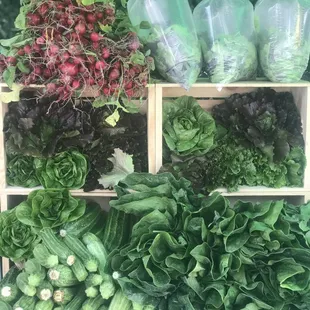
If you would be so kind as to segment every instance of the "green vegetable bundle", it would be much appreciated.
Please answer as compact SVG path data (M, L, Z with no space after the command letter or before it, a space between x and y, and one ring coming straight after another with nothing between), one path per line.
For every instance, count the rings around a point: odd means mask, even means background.
M226 198L216 193L207 198L194 196L190 183L184 179L176 180L169 174L161 174L154 176L146 174L131 174L118 187L118 200L112 201L110 206L129 215L137 217L131 231L129 241L117 250L111 260L111 266L118 282L126 296L135 303L152 306L156 309L240 309L307 309L310 305L309 275L310 267L308 262L310 255L308 231L310 204L295 207L283 201L272 201L261 203L237 202L233 207Z
M214 107L212 111L213 117L202 109L192 97L183 97L176 100L173 104L169 102L164 105L164 116L163 133L165 140L165 163L160 172L170 172L178 178L183 177L191 181L196 192L208 193L220 187L225 187L230 191L236 191L240 185L257 186L264 186L278 188L286 186L302 188L306 163L301 118L291 93L278 93L270 89L263 90L261 89L256 92L243 94L235 94L225 100L225 102ZM213 138L204 150L179 152L176 146L181 145L189 145L199 146L200 141L198 138L203 130ZM196 110L208 117L209 123L201 117L195 119ZM184 110L182 102L194 102ZM194 139L192 133L195 129L198 134ZM212 128L206 125L213 122ZM195 145L196 137L199 142ZM191 138L187 142L187 136Z
M238 34L234 35L228 35L220 37L209 47L202 38L201 41L202 48L207 71L212 83L223 83L227 84L241 80L251 80L256 78L257 68L258 64L256 47L254 43L249 40L244 36Z
M42 99L38 105L34 99L25 97L18 103L11 103L4 120L5 142L6 151L8 159L7 180L8 184L13 186L34 187L40 184L47 188L60 188L77 189L82 188L86 191L112 187L124 176L118 173L120 168L129 172L138 171L147 171L147 160L146 117L140 114L120 114L120 120L117 126L113 128L103 121L108 112L107 106L96 108L88 100L75 107L71 102L64 105L57 103L51 104L50 100ZM110 159L116 151L117 155L114 161ZM123 167L123 162L130 164Z
M243 310L247 309L282 310L304 310L310 308L310 203L299 206L294 206L282 200L254 203L238 201L233 205L217 192L208 197L194 193L191 183L183 178L177 179L168 173L153 175L145 173L132 173L116 186L118 198L110 202L111 208L106 221L99 206L89 206L84 215L72 221L67 220L60 226L49 225L37 232L40 239L33 243L22 270L13 267L0 283L0 305L4 310L19 307L27 309L106 310L158 310L195 309ZM12 233L7 240L15 241Z

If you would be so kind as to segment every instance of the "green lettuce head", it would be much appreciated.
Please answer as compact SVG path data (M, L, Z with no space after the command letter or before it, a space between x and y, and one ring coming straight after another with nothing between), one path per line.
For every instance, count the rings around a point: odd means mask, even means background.
M34 163L34 159L32 157L24 156L20 156L18 155L9 161L7 169L7 184L14 186L18 186L30 188L40 185L40 183L35 173Z
M36 235L29 226L22 223L17 219L15 209L11 210L0 213L0 256L6 257L16 263L27 259L32 255L32 251L34 247L39 241Z
M59 188L78 189L84 186L86 177L88 172L88 166L86 158L82 154L77 151L71 151L69 152L63 152L59 154L52 158L46 159L35 159L35 166L38 178L43 186L46 188Z
M26 201L23 202L16 207L16 215L19 221L26 225L28 225L38 230L47 227L53 228L58 227L66 223L74 221L84 215L86 206L86 201L72 197L69 191L65 189L61 190L53 189L55 190L36 190L30 193Z
M214 145L214 139L216 131L216 128L214 120L210 114L202 109L198 102L193 97L183 96L174 101L168 102L164 104L163 136L169 149L176 154L182 156L187 156L191 155L196 156L200 156L206 154Z

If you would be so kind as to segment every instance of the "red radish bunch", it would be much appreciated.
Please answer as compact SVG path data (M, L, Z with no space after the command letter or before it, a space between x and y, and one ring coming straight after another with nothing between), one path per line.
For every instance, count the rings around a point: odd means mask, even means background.
M27 29L25 33L26 38L32 38L22 47L20 43L17 48L12 47L8 58L0 54L0 74L9 68L16 66L15 82L26 85L33 84L46 84L46 95L58 95L60 100L67 100L75 96L77 91L81 92L87 88L92 87L102 95L107 97L111 96L116 97L121 96L130 97L142 95L148 81L149 71L153 61L150 57L146 57L144 63L137 64L132 62L134 54L139 52L141 45L136 34L131 32L116 35L113 31L109 33L102 32L100 27L115 26L115 10L112 6L100 3L87 6L78 5L76 0L46 0L42 1L33 1L31 9L26 16Z

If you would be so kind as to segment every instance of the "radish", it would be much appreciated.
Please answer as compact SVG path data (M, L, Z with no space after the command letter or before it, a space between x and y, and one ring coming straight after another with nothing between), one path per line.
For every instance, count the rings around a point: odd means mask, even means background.
M49 83L48 85L47 83L46 89L48 93L51 93L56 92L56 84L54 83Z
M36 39L36 43L39 45L44 45L45 43L45 38L42 36Z
M69 76L76 76L78 73L78 67L74 64L67 62L63 64L59 67L59 68L62 73Z
M84 57L80 56L76 56L73 60L74 63L78 65L83 63L85 61Z
M69 60L71 56L66 50L62 55L62 59L65 61Z
M94 79L90 77L90 79L89 77L86 81L86 85L87 83L90 87L91 86L95 84L95 80Z
M118 61L113 64L113 65L115 69L120 69L121 67L121 63L122 62Z
M80 88L80 81L78 80L73 80L71 85L74 90L75 88L75 90Z
M57 45L53 44L49 47L49 51L51 55L57 55L59 52L59 47Z
M127 89L126 91L126 95L131 98L132 97L134 96L134 92L133 89Z
M110 57L110 53L109 49L105 47L105 48L102 49L102 56L104 59L108 59Z
M100 39L100 35L98 33L94 32L93 31L90 35L90 37L91 41L96 42L98 42Z
M75 30L78 34L83 35L84 35L86 31L86 27L85 24L84 24L81 22L75 26Z
M112 69L109 74L109 79L113 81L114 80L118 79L120 76L120 71L117 69Z
M25 53L24 49L20 48L22 49L19 49L17 54L20 56L24 56L25 54Z
M100 45L99 46L99 42L93 42L92 45L94 50L98 50Z
M94 24L87 24L87 27L89 31L94 31Z
M103 87L103 91L104 95L109 96L111 92L109 88L105 87L104 89Z
M82 51L81 46L78 44L70 44L69 49L68 47L68 52L72 55L81 55Z
M37 66L37 67L34 68L33 73L36 75L41 75L42 73L42 72L41 68Z
M134 82L130 81L125 85L125 89L127 90L132 88L133 87L133 83Z
M95 65L96 70L104 70L107 66L106 62L102 61L97 61Z
M102 19L103 17L103 13L101 12L97 12L96 15L97 19Z
M32 49L36 52L40 52L41 50L40 44L39 46L37 43L35 43L32 45Z
M30 53L31 55L31 50L32 50L30 45L25 45L23 49L24 49L25 54L29 55Z
M17 59L15 57L11 56L10 56L8 57L7 58L7 63L14 66L15 65L17 64Z
M87 60L92 64L94 64L96 61L95 57L93 56L87 56Z
M105 12L106 14L106 15L110 16L114 16L114 10L112 8L108 8L108 10L107 8Z
M33 26L38 26L41 22L42 21L40 16L37 14L28 13L27 15L27 19L28 25Z
M43 4L39 6L38 11L41 16L44 17L47 15L49 8L47 4L45 3L43 3Z
M95 15L96 14L90 13L89 13L86 15L86 19L89 23L94 24L97 20L97 19Z
M43 70L43 74L44 78L48 79L51 78L52 74L50 69L46 68Z

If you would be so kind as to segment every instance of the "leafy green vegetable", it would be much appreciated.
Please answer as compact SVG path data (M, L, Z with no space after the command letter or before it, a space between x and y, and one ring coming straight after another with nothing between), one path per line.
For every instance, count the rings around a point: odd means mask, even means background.
M167 163L161 168L161 172L172 172L177 178L184 177L191 181L196 192L200 192L205 194L214 190L220 187L224 187L231 191L237 191L239 186L243 185L254 186L263 186L277 188L286 186L291 187L302 187L303 183L306 161L305 153L302 148L293 148L283 162L279 163L270 162L269 158L263 154L256 148L247 148L237 143L232 135L228 135L217 142L218 146L207 154L205 156L193 158L183 161L175 161L171 163Z
M31 157L18 155L14 157L8 162L7 167L7 182L9 185L26 187L31 188L40 185L40 183L35 173L34 164L34 159Z
M0 256L6 257L10 259L14 262L20 262L32 256L32 251L35 246L39 241L39 240L30 227L22 223L17 219L15 209L11 210L0 213Z
M125 153L121 150L119 149L115 149L114 152L113 157L108 159L108 160L112 162L113 166L113 170L109 173L107 175L103 174L99 180L99 184L103 185L105 189L106 188L114 188L114 186L118 184L118 182L125 178L128 174L130 174L134 172L134 167L133 163L132 156Z
M69 222L75 221L84 215L86 206L86 201L72 197L69 191L65 189L58 190L54 189L50 189L48 190L35 190L30 193L26 201L23 202L16 207L16 215L19 221L36 229L39 230L46 227L55 228Z
M202 32L201 37L201 44L207 71L211 79L211 83L229 83L241 80L250 80L256 77L256 73L258 64L257 55L255 44L240 34L233 35L229 36L227 35L220 37L212 44L211 48L209 47L204 39L204 35Z
M199 205L199 199L195 198L189 182L184 179L177 181L169 174L152 175L134 173L125 178L116 188L120 199L110 202L111 206L126 213L139 217L137 223L133 226L129 243L119 250L112 259L112 269L122 275L117 279L127 297L139 304L148 304L156 306L165 298L169 298L178 288L182 279L189 271L191 267L189 256L189 239L179 231L182 227L182 216L185 211L194 211L196 206Z
M279 82L286 83L299 81L302 77L307 68L309 59L310 49L310 44L307 40L301 42L296 40L295 38L289 38L287 34L283 34L283 40L281 40L270 42L261 42L259 49L260 62L264 73L267 78L274 82Z
M183 96L174 101L164 103L163 135L167 144L168 148L176 154L182 156L193 155L198 156L207 153L214 145L214 138L216 130L214 121L211 115L202 109L198 103L193 97Z
M150 48L151 54L154 58L155 62L155 66L159 73L168 81L178 83L187 89L189 89L192 84L196 82L198 76L201 70L201 52L197 37L187 29L180 25L175 24L163 31L160 27L160 30L158 26L152 27L150 35L146 38L144 43Z
M144 174L131 174L117 185L118 199L110 202L112 207L135 216L136 220L130 231L129 241L111 255L111 267L114 272L113 276L117 280L126 296L132 301L138 310L146 306L157 309L195 309L274 310L308 309L310 297L310 261L309 237L310 203L299 207L293 206L283 201L269 201L256 204L238 201L233 207L226 198L217 193L207 197L194 195L189 182L182 178L178 180L174 179L170 173L156 175Z
M261 89L256 92L241 94L235 94L226 99L224 103L216 106L212 109L212 114L215 120L241 138L240 142L246 144L250 143L258 148L272 160L277 161L283 161L290 151L290 147L304 147L304 142L302 132L302 126L300 114L297 108L292 94L287 92L278 93L271 89Z
M78 189L84 186L86 177L88 170L88 164L86 158L82 154L77 151L71 151L69 152L63 152L59 154L52 158L46 159L42 159L36 158L34 162L35 167L37 176L41 184L46 188L59 188Z
M26 97L22 92L22 100L18 103L10 103L9 110L4 119L4 128L6 144L6 150L8 157L21 155L44 158L51 158L59 153L73 149L78 151L87 157L89 165L89 170L84 187L85 192L104 187L97 182L101 175L110 173L114 165L107 159L112 156L114 149L119 148L125 153L133 155L133 161L135 172L147 171L148 167L147 146L147 124L145 115L121 113L119 122L116 127L112 128L103 121L109 114L107 106L94 108L89 100L84 101L79 105L54 103L44 98L37 103L33 98ZM125 106L132 110L129 102L123 102Z

